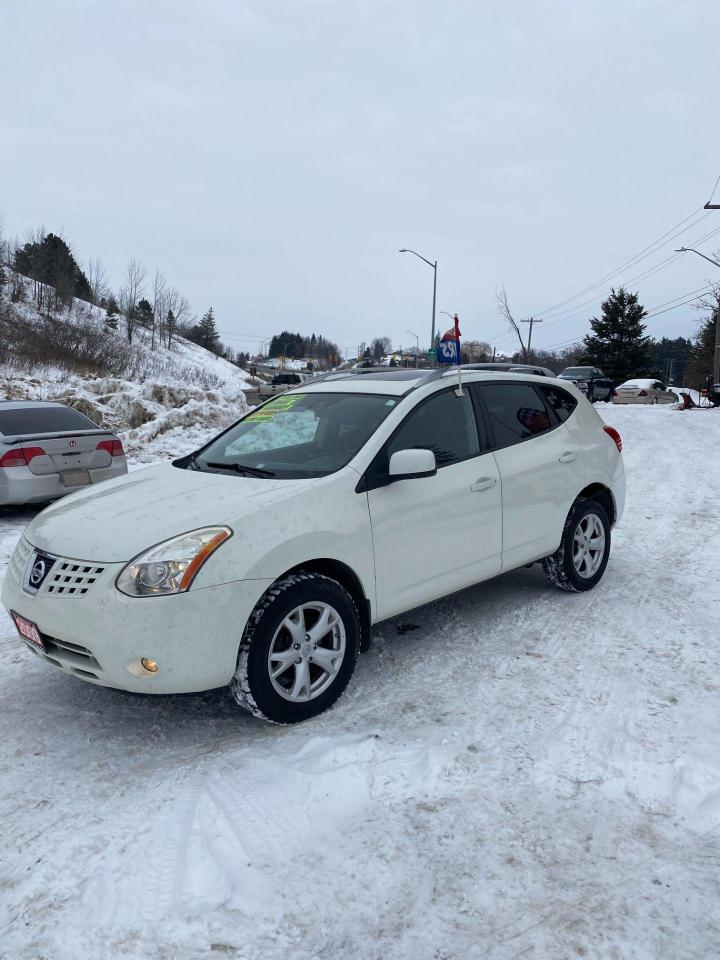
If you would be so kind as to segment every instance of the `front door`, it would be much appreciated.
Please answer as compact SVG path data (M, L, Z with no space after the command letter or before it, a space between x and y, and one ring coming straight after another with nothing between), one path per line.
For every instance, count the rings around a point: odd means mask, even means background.
M501 485L498 467L476 418L474 406L467 388L460 397L450 388L431 395L411 411L368 470L368 498L374 544L378 620L392 616L497 574L501 565L502 531ZM401 449L430 449L436 456L436 475L388 482L387 468L390 456Z

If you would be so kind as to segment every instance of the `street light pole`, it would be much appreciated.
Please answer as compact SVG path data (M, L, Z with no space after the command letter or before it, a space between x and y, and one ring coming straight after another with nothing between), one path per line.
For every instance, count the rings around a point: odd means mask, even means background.
M720 383L720 308L716 313L715 346L713 364L713 391L716 384ZM680 248L675 252L693 252L714 265L720 268L720 262L714 259L709 257L693 248ZM714 209L717 207L709 207L706 204L706 208Z
M433 269L434 273L433 286L432 317L431 328L431 332L430 349L434 349L435 339L436 311L436 297L437 275L437 260L431 261L427 259L415 251L407 248L403 248L398 251L402 253L410 252L420 259Z
M419 336L411 331L407 330L405 331L416 339L416 361L415 365L416 369L418 368L419 356Z

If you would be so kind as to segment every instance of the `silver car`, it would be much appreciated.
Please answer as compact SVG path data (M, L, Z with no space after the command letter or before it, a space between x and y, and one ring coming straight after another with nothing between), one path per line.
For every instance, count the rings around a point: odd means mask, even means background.
M616 388L615 395L611 398L614 404L637 403L642 404L674 403L679 400L679 396L658 380L647 378L635 379L625 382Z
M53 500L86 486L127 473L127 463L122 443L114 433L98 426L75 409L56 402L24 401L0 401L0 505L16 505Z

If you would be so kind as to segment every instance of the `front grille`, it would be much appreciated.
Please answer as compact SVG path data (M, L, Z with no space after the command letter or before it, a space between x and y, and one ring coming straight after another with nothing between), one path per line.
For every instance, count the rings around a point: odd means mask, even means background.
M56 597L78 597L86 595L107 567L85 561L54 556L43 551L37 551L22 537L10 559L10 569L13 576L22 583L25 591L37 596ZM37 590L33 589L33 585L30 577L33 563L41 558L52 564L47 574Z
M66 596L78 596L85 595L104 571L105 567L93 565L75 561L58 559L51 569L38 591L39 595Z

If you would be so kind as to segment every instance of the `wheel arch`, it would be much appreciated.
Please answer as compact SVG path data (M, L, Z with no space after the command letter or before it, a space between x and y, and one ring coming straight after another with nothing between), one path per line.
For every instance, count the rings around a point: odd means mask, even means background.
M593 499L600 503L604 508L610 522L611 527L614 526L617 516L617 512L614 497L610 488L601 483L597 482L585 487L578 495L576 500L582 500Z
M282 573L277 580L301 571L317 573L328 577L340 583L352 597L359 613L361 629L360 650L365 653L370 647L371 641L371 603L366 594L360 579L353 569L341 561L329 558L314 558L297 564Z

